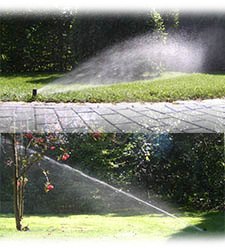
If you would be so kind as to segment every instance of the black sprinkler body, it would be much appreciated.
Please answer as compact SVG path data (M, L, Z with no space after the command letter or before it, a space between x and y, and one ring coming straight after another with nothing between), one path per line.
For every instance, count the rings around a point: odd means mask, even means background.
M37 95L37 89L33 89L33 92L32 97L36 97Z

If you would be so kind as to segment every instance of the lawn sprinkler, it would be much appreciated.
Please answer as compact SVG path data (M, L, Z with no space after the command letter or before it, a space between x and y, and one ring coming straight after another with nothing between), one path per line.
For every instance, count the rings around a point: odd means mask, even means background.
M34 99L37 95L37 89L33 89L33 93L32 96Z

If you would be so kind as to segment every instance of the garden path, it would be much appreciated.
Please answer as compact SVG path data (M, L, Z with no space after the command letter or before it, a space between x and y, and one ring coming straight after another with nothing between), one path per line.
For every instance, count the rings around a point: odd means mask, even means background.
M0 133L29 132L43 133L58 132L76 133L85 132L111 133L115 132L120 133L170 133L225 133L225 99L211 99L213 100L193 101L178 101L171 103L164 102L160 103L120 103L116 104L108 103L97 104L87 103L82 104L80 103L40 103L34 102L30 103L14 102L5 102L0 103Z

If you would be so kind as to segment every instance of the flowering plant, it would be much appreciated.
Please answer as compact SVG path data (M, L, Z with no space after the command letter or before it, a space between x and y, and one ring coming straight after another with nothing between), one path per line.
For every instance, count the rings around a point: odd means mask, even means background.
M24 192L28 179L26 176L27 172L32 166L36 165L40 166L41 161L48 150L55 150L57 146L61 141L63 145L63 137L58 134L52 134L47 136L43 135L35 135L31 133L24 134L14 134L9 136L12 141L13 151L13 155L12 159L7 159L7 165L13 167L13 171L14 193L14 210L16 222L16 226L17 230L23 230L22 223L23 214L24 210ZM49 177L49 171L42 169L42 173L44 174L46 181L44 187L45 192L48 192L54 189L54 187L51 183ZM60 148L62 154L58 158L58 160L66 160L70 157L69 153L66 149Z

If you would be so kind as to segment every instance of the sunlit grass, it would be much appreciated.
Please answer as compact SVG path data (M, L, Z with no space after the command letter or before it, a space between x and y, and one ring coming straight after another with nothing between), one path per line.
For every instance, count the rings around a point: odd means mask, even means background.
M163 74L158 78L153 78L153 79L107 85L103 86L89 85L83 85L75 84L65 85L50 84L61 75L51 74L40 74L20 75L4 76L0 77L0 100L5 101L34 101L32 98L32 89L35 88L40 89L44 87L43 91L40 91L35 101L49 102L103 102L150 102L203 99L222 98L225 96L225 74L206 74L196 73L190 74L174 72L168 72Z
M26 215L23 221L24 226L28 225L30 232L18 232L15 228L15 220L12 214L0 214L0 239L35 238L58 239L90 239L94 238L103 239L134 239L138 240L143 239L169 239L178 237L191 236L199 237L213 235L220 235L224 233L224 226L222 213L210 213L207 218L207 213L185 213L179 218L193 225L201 226L202 228L206 227L208 231L199 232L192 228L173 218L159 214L125 215L116 214L96 215L91 214L75 215Z
M62 75L63 74L58 74L36 73L21 73L19 74L5 74L1 76L0 77L0 100L5 101L30 101L32 98L32 89L39 89L47 85L48 83L53 81Z

